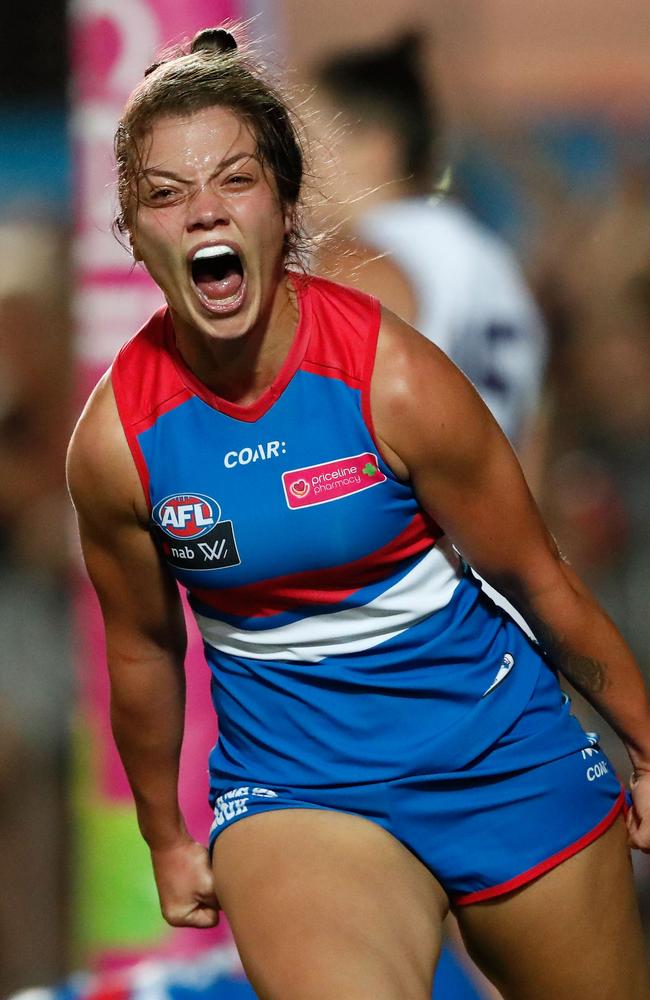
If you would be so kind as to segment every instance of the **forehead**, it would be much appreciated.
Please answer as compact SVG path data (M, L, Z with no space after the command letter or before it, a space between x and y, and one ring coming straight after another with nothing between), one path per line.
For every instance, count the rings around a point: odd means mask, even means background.
M186 166L215 165L233 154L256 154L257 140L249 125L235 112L228 108L216 106L194 112L162 116L154 120L142 145L142 168L164 165Z

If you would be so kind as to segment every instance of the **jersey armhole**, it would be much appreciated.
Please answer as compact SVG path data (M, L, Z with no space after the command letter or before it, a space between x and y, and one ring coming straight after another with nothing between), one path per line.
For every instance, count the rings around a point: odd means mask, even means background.
M364 422L380 457L386 467L392 472L392 468L378 440L373 420L371 404L371 386L376 358L378 339L381 327L382 317L382 310L380 301L374 297L371 299L372 305L372 311L368 335L366 339L362 372L361 389L361 405Z
M120 422L142 486L147 507L150 514L152 509L150 490L149 472L128 412L127 398L124 389L119 368L120 352L112 363L110 370L110 377Z

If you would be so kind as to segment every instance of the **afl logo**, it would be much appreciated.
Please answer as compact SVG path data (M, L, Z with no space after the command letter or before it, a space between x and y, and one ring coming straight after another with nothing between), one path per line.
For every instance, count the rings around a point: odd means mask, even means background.
M221 511L217 502L210 497L201 494L171 495L162 500L153 511L153 517L167 535L176 539L196 539L211 531L220 518Z

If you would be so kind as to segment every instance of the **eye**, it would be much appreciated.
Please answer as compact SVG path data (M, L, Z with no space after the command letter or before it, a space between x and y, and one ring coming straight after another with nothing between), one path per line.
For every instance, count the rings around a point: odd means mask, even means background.
M226 178L226 185L236 188L239 188L247 186L253 183L254 178L250 175L239 173L235 173Z
M149 182L145 184L142 196L143 203L154 207L162 207L178 203L184 196L184 192L178 188L167 184L154 185Z
M172 188L166 187L153 189L148 195L150 201L164 201L169 200L177 194Z

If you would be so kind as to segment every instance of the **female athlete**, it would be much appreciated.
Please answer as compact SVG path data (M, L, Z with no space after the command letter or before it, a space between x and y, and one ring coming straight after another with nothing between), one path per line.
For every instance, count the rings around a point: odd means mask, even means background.
M212 926L224 908L257 995L270 1000L428 1000L445 914L453 906L471 955L506 998L649 998L650 985L627 845L650 849L650 707L640 674L623 640L563 559L545 529L508 443L472 387L438 348L363 293L311 276L298 266L303 155L292 113L226 31L213 29L151 68L128 101L116 135L121 228L167 302L120 352L87 404L70 445L68 473L88 569L103 609L112 691L112 724L151 855L163 913L171 925ZM177 800L178 759L184 723L184 628L177 581L186 589L204 640L220 734L210 758L210 793L215 815L207 850L189 837ZM629 751L635 778L626 828L623 790L593 735L582 731L557 683L558 669L611 721ZM482 593L472 568L505 594L530 624L536 643Z

